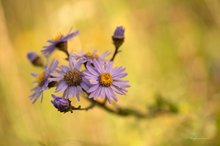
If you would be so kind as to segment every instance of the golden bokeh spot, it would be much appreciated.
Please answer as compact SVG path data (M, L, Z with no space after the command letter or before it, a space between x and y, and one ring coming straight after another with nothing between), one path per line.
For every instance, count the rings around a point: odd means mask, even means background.
M100 75L99 80L100 84L103 86L108 87L112 84L113 80L111 75L108 73L104 73Z

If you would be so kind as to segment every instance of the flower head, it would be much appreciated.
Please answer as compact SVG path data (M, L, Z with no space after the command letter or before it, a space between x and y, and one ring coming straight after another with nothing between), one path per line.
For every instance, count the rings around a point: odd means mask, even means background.
M66 52L67 50L67 41L71 39L77 35L78 35L79 31L77 30L78 31L68 33L66 36L63 35L59 33L54 39L48 40L49 44L50 43L48 46L44 46L44 50L43 48L42 53L46 56L44 57L49 57L53 51L57 48L62 51Z
M116 47L118 48L123 44L124 40L124 34L125 30L123 26L119 26L115 29L114 33L112 37L113 43L115 46Z
M27 55L28 60L33 64L33 65L42 67L44 65L42 59L41 58L37 53L33 52L29 52Z
M90 52L86 53L82 51L77 54L73 54L76 59L79 59L83 61L83 62L87 62L91 63L95 60L102 60L104 61L106 56L110 55L111 53L108 51L107 51L100 55L98 55L97 50L93 50L93 52Z
M129 81L120 79L124 77L128 74L126 73L124 73L125 68L120 67L112 68L112 62L106 62L94 60L93 63L93 65L87 64L87 69L84 73L86 79L89 80L89 81L91 85L88 91L86 92L90 93L89 98L93 98L96 99L99 97L104 98L106 97L110 104L112 98L116 101L118 100L116 94L114 93L117 93L123 95L127 92L126 88L130 86L126 83Z
M77 62L74 58L72 54L70 54L69 59L69 66L65 66L63 65L61 66L59 71L57 71L57 74L53 74L53 77L48 80L52 81L56 81L58 82L57 85L56 92L64 92L63 96L64 98L77 97L78 101L80 100L80 93L84 92L83 91L82 89L88 90L88 82L83 76L83 74L81 70L80 72L80 68L83 63L83 62L79 60Z
M50 66L46 66L45 71L40 74L32 74L36 79L35 83L37 83L37 86L32 89L33 93L33 94L29 96L32 101L33 99L33 103L35 103L40 96L42 95L43 91L47 89L49 85L50 82L52 82L48 80L52 72L53 73L55 71L58 64L58 62L59 61L53 60Z
M72 113L72 110L71 101L68 99L60 97L58 97L52 94L53 100L51 102L54 106L54 107L58 109L58 111L66 113L65 112L71 111Z

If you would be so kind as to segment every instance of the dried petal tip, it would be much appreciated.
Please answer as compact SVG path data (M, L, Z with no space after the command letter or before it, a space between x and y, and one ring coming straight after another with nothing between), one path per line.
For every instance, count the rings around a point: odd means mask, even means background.
M54 106L54 107L58 109L58 111L63 112L65 113L70 111L71 113L72 111L71 101L68 99L60 97L58 97L52 94L52 96L54 100L51 101Z
M33 52L29 52L27 55L28 60L34 65L37 66L43 67L44 63L43 65L43 60L41 58L37 53Z
M113 43L115 46L116 47L118 48L123 44L124 40L124 34L125 30L123 26L119 26L115 29L114 33L112 37Z

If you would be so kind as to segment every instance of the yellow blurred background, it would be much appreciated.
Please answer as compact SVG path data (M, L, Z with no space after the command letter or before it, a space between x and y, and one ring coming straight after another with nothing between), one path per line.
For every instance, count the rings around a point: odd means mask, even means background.
M113 0L0 0L0 7L0 135L0 146L105 146L169 146L173 145L180 146L220 146L220 110L219 105L220 89L220 0L214 0ZM125 34L126 38L122 48L122 52L115 58L115 66L126 66L131 87L125 97L120 95L118 105L131 107L144 112L154 101L155 95L160 94L167 100L172 101L179 109L178 115L164 114L151 119L140 120L133 117L121 117L107 113L97 107L87 112L81 111L63 114L58 112L50 102L53 89L45 92L43 103L38 102L33 105L29 99L33 79L29 73L41 71L33 67L26 58L26 53L31 50L39 53L43 46L47 45L46 40L61 32L66 33L71 28L80 30L80 34L74 39L69 42L69 49L75 52L82 50L86 51L97 49L101 53L105 51L114 51L111 39L114 30L117 25L123 25L126 29ZM58 57L62 60L65 57L56 52L53 57Z

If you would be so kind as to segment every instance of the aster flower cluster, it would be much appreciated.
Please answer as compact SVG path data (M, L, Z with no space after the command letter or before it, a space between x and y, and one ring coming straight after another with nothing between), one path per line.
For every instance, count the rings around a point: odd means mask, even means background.
M124 67L115 67L113 62L116 55L119 51L119 47L123 44L124 40L124 28L120 26L115 29L113 34L112 39L115 50L111 59L107 59L106 57L110 56L111 52L107 51L100 55L96 49L88 53L81 51L78 53L69 53L68 49L68 42L76 37L79 33L79 31L71 32L71 31L65 35L59 34L54 38L47 41L49 45L43 47L42 53L45 58L46 62L45 64L42 58L37 53L33 52L28 52L27 57L31 63L35 66L43 68L43 70L40 74L32 73L32 75L37 79L33 82L37 85L30 91L34 92L29 96L34 104L39 98L43 99L43 95L44 91L50 88L55 87L55 93L51 94L52 100L51 102L58 111L65 113L67 112L71 112L74 110L86 110L94 106L90 106L85 108L78 107L74 107L71 102L71 98L76 98L80 103L81 98L85 98L90 101L92 105L96 104L102 106L106 106L106 101L110 104L119 100L117 95L126 95L128 86L129 87L128 81L123 78L127 76L127 74ZM67 56L68 65L59 64L58 59L51 59L54 51L59 51L64 52ZM55 95L57 94L62 96Z

